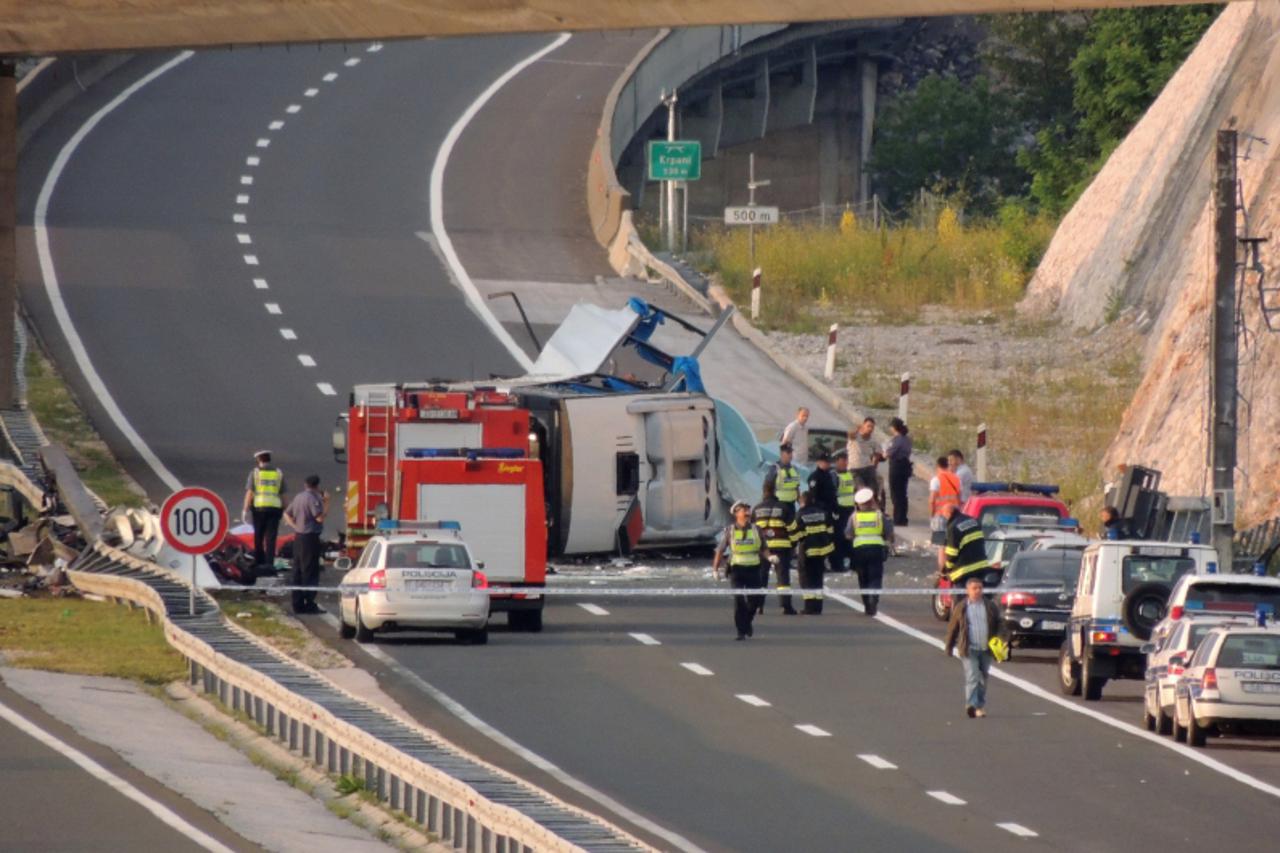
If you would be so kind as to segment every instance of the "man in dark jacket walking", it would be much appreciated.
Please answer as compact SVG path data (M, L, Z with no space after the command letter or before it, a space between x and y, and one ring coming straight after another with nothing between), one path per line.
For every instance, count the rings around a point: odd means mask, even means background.
M969 717L985 717L986 694L989 669L995 659L989 645L991 639L997 636L999 613L995 605L984 596L984 586L981 577L969 576L965 587L966 597L952 606L952 612L944 642L944 651L949 657L955 649L963 662L965 680L966 712Z

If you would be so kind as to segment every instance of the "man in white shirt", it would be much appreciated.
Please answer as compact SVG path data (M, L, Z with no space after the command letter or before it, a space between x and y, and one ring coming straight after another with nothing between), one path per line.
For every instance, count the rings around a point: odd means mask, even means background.
M960 500L962 509L971 495L974 479L974 473L965 461L963 453L957 449L953 449L948 454L949 468L960 481Z
M807 423L811 414L807 407L799 407L795 419L784 428L780 440L782 444L790 444L793 448L793 461L799 464L807 465L809 448Z

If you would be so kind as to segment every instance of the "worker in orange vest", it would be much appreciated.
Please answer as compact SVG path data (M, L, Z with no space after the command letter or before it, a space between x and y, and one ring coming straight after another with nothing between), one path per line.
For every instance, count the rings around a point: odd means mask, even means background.
M956 474L949 470L949 461L947 456L941 456L936 459L937 470L930 482L930 496L929 503L930 515L931 543L937 546L937 562L939 573L945 571L946 507L960 508L961 483Z

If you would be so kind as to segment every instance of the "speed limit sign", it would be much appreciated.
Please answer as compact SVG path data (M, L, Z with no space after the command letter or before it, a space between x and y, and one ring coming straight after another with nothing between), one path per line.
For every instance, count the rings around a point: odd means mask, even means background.
M161 510L160 519L164 537L168 544L176 550L191 556L191 583L189 607L191 616L196 614L195 593L197 581L197 557L215 550L225 537L228 527L228 513L224 503L214 492L198 487L186 487L172 494L164 503Z

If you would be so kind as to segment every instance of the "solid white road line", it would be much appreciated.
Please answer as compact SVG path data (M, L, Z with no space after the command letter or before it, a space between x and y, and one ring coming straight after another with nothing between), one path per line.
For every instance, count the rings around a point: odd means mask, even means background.
M0 703L0 717L29 736L68 759L90 775L145 809L164 824L206 850L231 853L230 849L130 783L107 769L88 756L41 728L6 705Z
M877 769L886 769L890 770L897 769L897 765L875 754L859 754L857 757L868 764Z
M360 64L360 57L351 57L344 62L344 65L348 67L354 67Z
M445 173L452 150L470 122L484 105L504 86L527 67L563 45L571 36L567 33L563 33L549 44L512 66L477 97L453 125L440 146L431 172L429 196L431 227L437 246L459 287L467 297L472 308L524 371L532 370L533 362L496 318L461 262L445 228L443 190Z
M814 737L830 737L831 733L813 724L798 724L794 727L800 731Z
M316 362L314 358L307 354L299 354L297 357L299 362L305 367L316 367Z
M242 257L245 263L250 266L259 266L259 260L257 256L252 254L247 254Z
M286 123L282 120L275 120L270 122L268 126L270 130L274 131L282 129Z
M268 282L263 278L254 278L253 283L256 289L264 290L269 289Z
M939 791L927 791L926 793L931 797L945 804L961 806L966 805L966 801L946 791L937 790Z
M279 331L282 337L286 340L297 340L297 333L291 328L281 328Z
M714 673L707 668L695 662L685 662L680 664L680 666L697 675L702 676L712 676Z
M591 614L598 616L604 616L609 615L609 611L597 605L590 603L579 603L579 607Z
M78 147L100 122L137 92L162 75L194 56L193 51L184 51L130 85L96 112L73 134L60 151L44 180L33 215L33 225L42 279L56 320L81 373L113 423L143 460L166 486L174 490L181 488L181 482L169 471L126 418L93 365L82 340L75 328L63 298L53 261L47 224L49 206L58 181Z
M660 641L659 641L650 635L645 633L630 633L631 637L644 645L654 646L661 645Z
M271 142L270 138L260 138L256 140L256 147L261 148L266 148L270 146Z
M754 707L771 707L771 703L753 694L736 694L736 698L745 703Z
M555 764L530 750L481 719L460 703L430 683L375 645L365 645L361 650L385 664L402 678L419 688L458 719L525 761L556 779L560 783L589 798L614 814L660 838L682 853L703 853L702 849L689 840L643 816L596 788L572 776ZM338 627L338 619L327 613L322 619L332 627Z
M267 312L272 315L278 315L282 314L282 309L278 303L264 303L264 306Z
M330 72L325 74L322 78L324 82L330 83L334 81L339 77L338 73L334 72Z
M247 205L250 200L250 196L247 194L238 194L236 197L236 203L240 205Z
M1005 823L997 823L996 826L1020 837L1038 837L1038 833L1017 823L1007 822Z
M304 97L310 98L314 98L319 92L319 88L309 88L304 91Z
M238 243L242 245L248 245L252 244L252 240L250 235L246 233L239 233L236 235Z
M336 391L330 383L326 382L318 382L317 387L321 392L321 393L327 396L332 396L336 395Z
M992 667L991 676L1059 707L1080 714L1176 753L1185 758L1263 793L1280 799L1280 786L1276 786L1178 743L1171 738L1163 737L1132 724L1124 722L1087 706L1074 703L1022 678L1010 674L1000 667ZM942 641L880 612L874 618L887 626L941 650L943 646ZM827 597L858 611L863 612L862 604L840 593L829 593Z
M236 213L232 215L233 223L238 224L247 224L247 218L245 214L241 213Z

